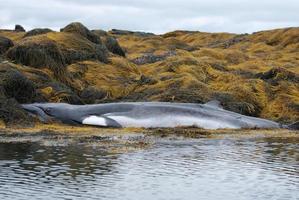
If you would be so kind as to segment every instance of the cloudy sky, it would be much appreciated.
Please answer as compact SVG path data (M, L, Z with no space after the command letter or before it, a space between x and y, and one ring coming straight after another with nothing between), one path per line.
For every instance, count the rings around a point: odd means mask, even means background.
M39 27L48 27L57 30L70 22L77 21L81 22L91 29L101 29L108 30L113 28L144 31L159 33L180 29L205 31L214 32L225 32L248 33L260 30L270 29L282 27L299 26L299 0L0 0L0 28L13 28L15 24L21 24L27 29Z

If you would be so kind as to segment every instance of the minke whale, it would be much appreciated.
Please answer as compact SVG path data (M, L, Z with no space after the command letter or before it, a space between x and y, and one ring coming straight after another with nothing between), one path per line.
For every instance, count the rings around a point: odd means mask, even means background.
M145 128L166 127L174 127L191 126L206 129L230 129L253 128L298 128L298 123L291 125L283 125L276 122L264 119L242 115L237 113L225 110L221 107L219 102L214 100L205 104L187 103L150 102L129 102L109 103L89 105L72 105L64 103L43 103L23 104L22 107L31 114L37 116L41 121L46 122L55 119L67 124L82 124L106 127L141 127Z

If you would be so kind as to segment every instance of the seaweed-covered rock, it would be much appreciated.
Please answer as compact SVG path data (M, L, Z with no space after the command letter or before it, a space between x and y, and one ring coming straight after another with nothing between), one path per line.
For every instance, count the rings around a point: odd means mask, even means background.
M140 65L152 63L158 62L166 59L167 58L171 56L175 56L176 54L176 52L174 51L169 51L163 54L157 55L152 54L154 53L149 53L142 55L144 56L138 57L132 60L132 62L138 65Z
M16 45L7 52L7 56L9 59L21 64L38 68L47 67L53 71L56 77L62 77L65 73L65 60L61 52L56 43L49 39L40 41L32 39L27 41L30 37Z
M254 116L259 116L261 109L258 105L255 105L251 103L242 101L238 101L232 94L224 92L218 92L213 95L212 99L215 99L221 102L221 106L222 105L224 109L228 110L245 115Z
M155 34L147 32L135 31L122 30L118 29L113 29L109 32L112 34L117 35L133 35L139 37L145 37L154 36Z
M152 77L148 77L144 75L141 75L140 79L138 80L138 84L143 85L152 85L157 83L157 80L153 79Z
M5 53L8 49L14 45L12 41L9 39L5 37L1 36L0 37L0 54L1 54Z
M108 36L108 33L106 31L99 29L94 30L90 31L99 37L104 37Z
M77 61L92 60L98 60L104 63L108 63L108 52L106 48L102 45L96 44L92 49L88 50L79 50L69 49L65 49L62 51L66 62L67 64L71 64Z
M52 81L45 85L46 87L40 90L40 91L42 95L47 101L54 102L63 102L73 104L82 104L82 101L75 91L73 90L68 86L60 82L56 81Z
M2 62L4 63L0 63L0 96L9 98L13 98L15 99L20 103L30 103L34 101L36 96L36 86L34 82L29 79L25 75L25 73L17 69L17 65L7 62Z
M229 39L222 41L217 41L213 42L208 45L211 48L225 48L225 49L229 48L234 45L239 43L242 42L248 41L248 37L247 39L248 34L239 34L241 35L237 35Z
M80 97L74 93L73 92L71 93L65 94L60 96L60 102L63 102L76 105L82 105L83 103Z
M119 56L125 57L125 53L123 49L120 46L117 40L113 37L106 37L104 41L104 43L108 50L114 54L121 55Z
M22 26L17 24L16 26L15 24L15 31L18 32L26 32L26 31Z
M23 75L20 72L13 70L9 71L8 71L2 75L1 74L2 83L5 93L8 98L14 98L20 103L29 103L33 102L36 96L36 92L34 83L28 79Z
M276 68L274 67L268 71L256 74L256 78L259 78L264 80L270 83L270 84L274 84L274 85L278 84L279 81L285 80L296 83L299 83L299 75L284 68Z
M102 44L101 40L98 36L93 33L82 24L78 22L74 22L61 29L61 32L65 32L77 34L88 39L90 41L97 44Z
M96 100L99 100L104 98L105 96L106 98L107 93L104 91L98 89L92 86L90 86L84 89L83 90L80 95L81 98L85 103L90 104L95 103Z
M32 126L34 125L34 121L30 115L24 110L23 110L18 102L13 98L0 97L0 119L3 120L3 121L7 127L27 127Z
M24 37L28 37L37 35L44 34L51 32L54 32L50 29L46 28L35 28L37 29L33 29L27 32L24 36Z

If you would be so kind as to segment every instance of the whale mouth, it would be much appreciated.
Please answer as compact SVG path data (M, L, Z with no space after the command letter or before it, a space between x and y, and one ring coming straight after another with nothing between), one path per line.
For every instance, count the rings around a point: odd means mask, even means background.
M36 116L42 121L45 122L49 121L52 118L43 110L44 109L36 105L32 104L21 104L22 108L31 114L31 115Z

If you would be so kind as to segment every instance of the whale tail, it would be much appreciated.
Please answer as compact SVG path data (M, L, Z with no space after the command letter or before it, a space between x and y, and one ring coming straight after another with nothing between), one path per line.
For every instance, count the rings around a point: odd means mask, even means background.
M299 130L299 121L296 122L288 125L287 124L287 128L293 130Z

